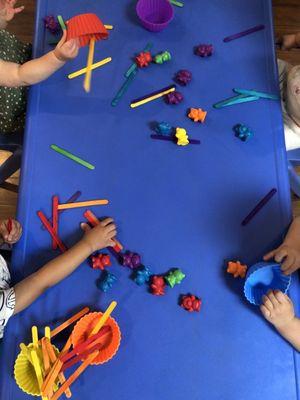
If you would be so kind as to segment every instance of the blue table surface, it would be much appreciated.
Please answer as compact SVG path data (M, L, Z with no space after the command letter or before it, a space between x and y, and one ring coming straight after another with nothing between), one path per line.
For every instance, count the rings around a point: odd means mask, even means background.
M94 310L104 310L114 298L119 305L113 314L121 328L123 339L117 356L105 365L88 369L73 386L73 399L150 400L217 400L298 399L299 355L264 321L257 308L247 303L242 296L242 284L224 273L224 260L238 258L249 265L261 259L263 253L279 243L291 219L291 214L280 102L263 100L215 111L211 104L231 96L233 87L250 88L278 94L278 82L274 51L271 0L211 0L207 2L186 0L184 8L176 8L173 23L159 35L148 32L140 26L135 15L135 1L109 1L73 0L68 2L40 0L38 4L35 55L40 55L49 50L42 20L45 15L62 14L65 19L84 12L96 12L105 23L115 25L108 41L96 43L95 61L112 55L113 62L93 72L91 94L84 94L81 77L69 82L65 75L86 65L87 48L81 49L79 57L66 65L47 81L31 89L30 94L19 206L19 218L24 227L24 236L13 252L13 277L16 281L36 270L55 256L48 233L42 229L35 212L41 208L49 217L51 213L51 196L57 193L63 202L77 190L82 190L81 199L108 198L110 205L93 209L98 216L113 215L118 225L118 236L126 248L140 252L144 262L155 273L162 273L173 267L181 267L188 277L182 283L160 298L150 295L145 287L138 287L129 277L130 273L116 264L110 269L118 278L118 282L110 292L103 294L95 286L100 274L84 264L73 275L50 290L25 311L11 319L7 327L1 353L0 398L10 400L29 399L17 386L13 378L13 367L20 341L30 341L30 328L34 323L42 329L45 325L55 326L87 304ZM169 49L173 60L160 66L154 65L139 72L132 86L116 108L110 107L111 100L123 82L123 74L131 63L130 58L151 40L154 54ZM193 72L193 82L181 90L186 100L178 106L169 106L160 100L133 110L129 106L131 100L170 84L176 71L186 68ZM201 139L201 145L179 148L171 143L150 140L152 122L164 120L186 128L192 138ZM60 236L69 247L81 236L79 227L83 209L66 211L60 218ZM177 305L179 295L191 292L201 297L204 304L200 313L189 314ZM274 186L279 191L249 225L241 228L241 221L253 207ZM65 148L94 164L97 168L92 172L54 152L48 147L53 143ZM239 122L249 125L256 134L246 144L234 137L232 127ZM224 37L262 23L266 25L265 30L229 43L223 43ZM195 124L184 116L188 107L201 107L209 112L204 125ZM211 58L202 59L193 55L193 46L202 42L214 44L215 52ZM290 293L299 310L298 280L295 275Z

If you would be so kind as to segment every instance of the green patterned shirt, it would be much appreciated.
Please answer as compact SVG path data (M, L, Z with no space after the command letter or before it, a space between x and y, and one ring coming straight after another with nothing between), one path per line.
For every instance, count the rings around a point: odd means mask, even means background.
M9 88L0 86L0 133L13 133L24 129L25 123L26 106L27 88L25 87ZM31 57L31 44L24 44L17 39L14 35L4 30L0 30L0 60L22 64L28 61Z

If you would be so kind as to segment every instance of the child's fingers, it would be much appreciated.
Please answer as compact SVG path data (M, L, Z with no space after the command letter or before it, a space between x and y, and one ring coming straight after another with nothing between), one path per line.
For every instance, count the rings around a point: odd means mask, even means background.
M262 298L263 302L263 304L269 311L273 310L274 307L271 301L268 296L264 295Z
M275 307L279 304L279 303L276 297L275 296L274 292L270 290L267 294L267 296L271 302L274 308Z
M271 314L271 313L265 305L261 305L260 308L261 311L263 315L266 319L270 318Z
M291 268L294 264L296 260L296 259L295 255L291 254L289 256L288 254L281 266L282 271L286 271Z
M114 247L116 243L111 239L109 239L108 242L107 246L110 247Z
M284 258L287 257L288 253L287 249L283 248L276 251L275 257L274 255L274 260L279 263L281 263Z
M86 223L81 223L80 225L81 229L85 232L87 232L91 230L91 227Z
M116 237L117 233L117 231L115 230L111 231L110 231L108 235L110 239Z
M263 258L266 262L267 261L273 258L276 252L276 250L272 250L272 251L268 253L266 255L265 254Z
M283 274L287 276L288 275L290 275L295 272L298 268L296 263L296 261L293 265L284 271L283 270Z
M14 13L16 14L21 13L24 9L25 7L24 6L20 6L20 7L14 9Z
M64 28L62 36L58 44L57 43L57 47L61 47L65 42L67 37L67 32Z
M274 291L274 294L278 302L282 304L282 303L286 303L288 300L286 299L288 299L286 295L280 291L279 290L275 290L277 291Z
M110 224L114 221L113 218L109 218L111 217L107 218L100 222L101 226L105 227Z

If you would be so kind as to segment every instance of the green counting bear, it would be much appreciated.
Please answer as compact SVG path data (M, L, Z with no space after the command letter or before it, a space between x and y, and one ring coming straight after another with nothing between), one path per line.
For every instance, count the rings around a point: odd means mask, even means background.
M180 284L185 277L185 275L180 269L176 269L171 271L165 276L165 280L172 289L176 284Z
M164 52L159 54L157 54L154 58L154 62L157 64L163 64L163 63L171 60L171 54L167 51Z

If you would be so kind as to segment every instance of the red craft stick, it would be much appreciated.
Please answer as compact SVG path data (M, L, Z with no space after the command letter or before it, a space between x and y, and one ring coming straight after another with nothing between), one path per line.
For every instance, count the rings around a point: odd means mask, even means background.
M58 234L58 205L59 201L58 196L53 196L52 201L52 217L53 231L54 231L57 236ZM57 249L57 244L55 240L53 238L52 241L52 249L55 250Z
M93 352L101 349L102 345L101 341L100 343L95 344L94 346L87 350L79 354L71 360L62 365L61 372L63 372L69 368L76 364L82 360L86 359L86 357L93 353Z
M59 357L62 362L65 363L72 357L81 353L86 349L86 347L100 338L104 336L112 330L109 326L104 326L98 333L88 338L87 340L80 344L74 347L73 350Z
M38 211L37 214L43 224L48 231L49 233L56 242L61 251L64 252L68 249L67 248L58 236L59 235L56 235L50 223L42 211Z
M84 216L93 227L97 226L100 223L98 219L91 210L87 210L84 212ZM117 240L115 239L112 240L115 242L115 246L113 246L113 249L118 253L120 253L123 248L122 244Z

